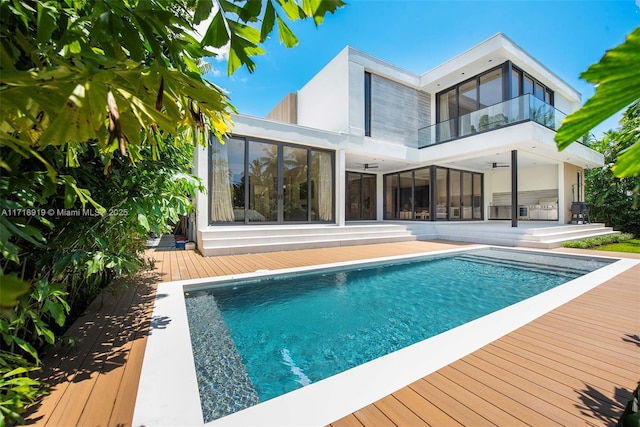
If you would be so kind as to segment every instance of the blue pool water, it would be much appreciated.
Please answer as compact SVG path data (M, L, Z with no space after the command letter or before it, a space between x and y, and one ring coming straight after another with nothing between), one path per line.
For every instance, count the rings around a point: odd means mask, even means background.
M606 265L609 261L548 255L530 252L502 250L491 248L442 257L434 257L385 265L239 282L226 286L187 294L186 301L201 398L206 422L307 385L433 336L540 293Z

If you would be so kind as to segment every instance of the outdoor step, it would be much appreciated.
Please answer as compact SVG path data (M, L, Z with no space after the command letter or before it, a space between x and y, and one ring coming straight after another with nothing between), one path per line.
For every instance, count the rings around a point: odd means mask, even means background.
M317 226L309 226L292 224L288 226L236 226L220 227L202 230L202 238L216 238L218 234L228 238L251 236L271 236L275 235L284 236L290 235L295 236L302 234L325 234L329 233L336 234L346 234L354 232L379 232L380 230L401 232L406 231L407 227L400 225L392 224L352 225L348 225L341 227L335 225Z
M544 234L534 234L525 236L523 240L537 241L554 240L564 240L571 239L573 240L585 237L590 237L605 234L610 234L614 230L610 227L601 227L599 228L591 228L583 229L548 232Z
M205 247L203 251L203 256L214 256L254 253L284 251L303 249L308 249L328 247L334 247L364 245L371 244L401 242L417 240L414 235L407 236L385 237L377 237L319 241L312 241L289 243L285 242L242 246L210 247Z
M228 238L230 237L215 237L217 238L203 237L202 241L205 247L247 246L264 244L283 243L291 244L299 242L315 242L341 240L368 239L374 238L397 237L409 237L414 236L406 230L398 231L388 231L383 229L379 231L372 231L341 233L308 234L288 235L251 236Z

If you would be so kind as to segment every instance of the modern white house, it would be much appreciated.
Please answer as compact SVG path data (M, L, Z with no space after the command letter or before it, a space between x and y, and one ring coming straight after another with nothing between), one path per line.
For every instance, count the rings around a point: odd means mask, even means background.
M567 239L612 232L601 224L584 224L587 218L572 216L572 204L583 201L583 178L585 169L603 166L603 155L577 142L559 153L553 137L563 118L580 107L582 98L576 90L502 34L497 34L420 76L347 46L300 90L286 95L265 119L237 114L233 131L224 145L216 141L196 152L195 171L208 184L209 192L198 196L192 238L204 255L240 253L403 240L439 238L516 246L552 247Z

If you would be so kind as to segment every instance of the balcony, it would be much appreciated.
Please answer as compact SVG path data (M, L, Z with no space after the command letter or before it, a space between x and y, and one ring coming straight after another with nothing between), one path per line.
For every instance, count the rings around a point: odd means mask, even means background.
M530 94L526 94L519 97L484 108L461 116L457 118L419 129L418 134L418 147L423 148L437 144L497 129L526 121L533 121L553 130L558 129L566 115L552 106Z

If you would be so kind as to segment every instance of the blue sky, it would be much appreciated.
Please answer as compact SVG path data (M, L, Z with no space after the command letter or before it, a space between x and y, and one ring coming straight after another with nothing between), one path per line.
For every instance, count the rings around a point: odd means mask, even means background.
M226 62L213 60L214 71L205 76L211 81L228 91L232 104L242 113L263 118L287 93L297 91L348 44L354 47L417 74L421 74L499 32L503 33L581 93L583 103L594 93L593 86L579 78L581 72L600 59L605 51L623 42L626 35L640 25L640 0L578 1L498 1L352 0L334 15L328 15L323 24L316 28L311 21L299 21L289 25L301 41L295 48L287 49L279 42L276 34L264 44L267 54L255 58L256 70L251 75L243 68L230 77L226 75ZM594 133L599 136L601 132L617 126L619 115L597 127Z

